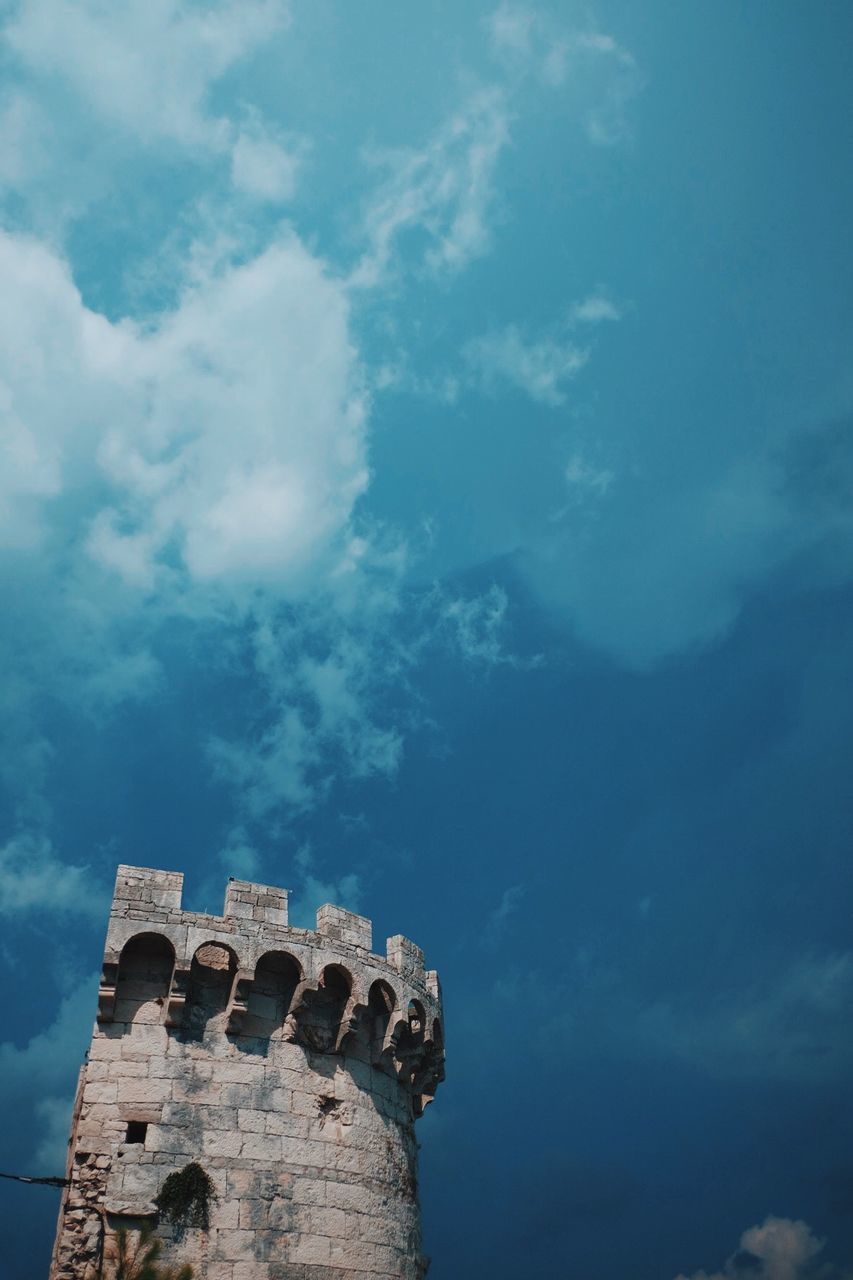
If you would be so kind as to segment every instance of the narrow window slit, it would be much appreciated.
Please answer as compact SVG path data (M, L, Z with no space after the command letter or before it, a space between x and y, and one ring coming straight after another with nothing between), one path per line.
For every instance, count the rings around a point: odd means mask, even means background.
M128 1122L125 1141L129 1144L143 1144L147 1133L148 1123L143 1121L136 1121L132 1120Z

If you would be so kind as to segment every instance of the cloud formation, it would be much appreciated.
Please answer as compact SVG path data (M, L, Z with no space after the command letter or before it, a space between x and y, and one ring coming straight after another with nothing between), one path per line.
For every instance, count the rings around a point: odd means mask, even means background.
M622 1061L681 1062L710 1077L735 1080L766 1079L811 1083L844 1080L853 1066L853 1039L844 1016L853 998L853 953L798 956L781 975L774 971L748 985L726 989L720 982L700 1008L695 998L661 990L655 996L631 990L630 975L607 956L581 949L565 966L565 983L550 995L557 1012L549 1005L541 1010L543 1044L560 1041L564 1052L580 1058L599 1057ZM547 988L543 974L514 972L498 981L494 999L504 1001L522 988L530 994Z
M49 839L42 835L24 832L12 837L0 850L0 916L13 917L35 914L41 918L62 915L91 917L100 920L108 906L110 896L105 884L100 886L88 867L70 865L57 856Z
M809 1276L817 1280L845 1280L851 1273L817 1261L818 1255L823 1252L825 1242L814 1235L810 1227L804 1221L768 1216L762 1224L751 1227L742 1233L739 1249L729 1257L722 1270L710 1274L703 1269L694 1273L689 1277L681 1273L676 1280L808 1280Z
M28 1167L36 1174L63 1175L68 1128L77 1075L90 1039L97 1003L98 975L92 974L79 982L63 996L53 1022L20 1047L12 1041L0 1042L0 1084L8 1108L20 1108L35 1103L37 1138L31 1153L27 1152Z
M364 225L368 247L351 276L350 285L361 288L379 285L406 248L405 260L410 270L413 261L428 273L453 274L490 249L496 166L509 140L509 109L503 87L493 86L477 91L449 117L422 147L370 153L371 164L383 176L365 206Z
M530 339L514 324L472 340L466 345L465 354L468 365L488 394L495 395L503 382L524 392L534 401L550 407L557 407L565 402L564 385L575 377L589 360L589 351L571 339L548 335Z
M288 21L289 7L280 0L222 0L202 8L179 0L131 0L119 9L91 0L22 0L4 30L7 46L29 70L40 76L61 78L101 118L130 132L146 146L165 141L192 148L224 150L232 144L231 122L210 112L208 97L211 87L236 63Z

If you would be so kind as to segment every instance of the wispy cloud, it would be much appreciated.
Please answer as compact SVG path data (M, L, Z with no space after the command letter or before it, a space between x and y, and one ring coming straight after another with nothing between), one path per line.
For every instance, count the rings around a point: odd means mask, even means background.
M505 888L503 892L499 903L489 915L486 921L482 941L488 945L495 945L504 935L511 919L518 910L525 895L525 887L522 883Z
M579 330L621 319L622 311L603 289L599 289L569 307L561 321L537 332L527 326L509 324L472 339L464 347L463 354L471 379L487 394L496 395L502 386L509 385L524 393L536 402L551 407L557 407L565 403L567 386L588 363L591 353L590 343L579 339Z
M458 595L435 588L427 602L427 607L434 615L438 632L448 639L466 662L492 667L501 666L530 667L538 664L541 659L537 656L525 659L512 651L510 640L509 609L509 596L504 588L495 583L480 594L469 596Z
M317 909L328 902L351 911L359 911L362 899L362 888L359 874L351 872L335 879L322 878L311 844L306 843L299 848L294 857L295 880L293 886L293 921L303 927L315 927Z
M36 913L40 916L65 915L79 915L101 919L109 901L109 891L86 866L75 866L62 861L57 855L49 839L42 835L24 832L12 837L0 850L0 915L8 917Z
M642 77L633 55L610 34L590 26L580 29L572 28L536 7L504 0L485 21L491 45L498 60L517 77L529 75L555 91L571 92L577 98L587 140L595 146L614 146L630 135L630 103L642 87Z
M666 991L651 999L632 994L627 974L604 957L580 951L566 967L566 981L556 1002L560 1012L544 1016L543 1037L560 1039L568 1052L685 1063L697 1070L720 1078L820 1081L846 1078L853 1065L853 1038L848 1029L847 1011L853 998L853 953L800 956L787 970L734 990L718 989L700 1010L692 996L689 1003ZM496 997L505 1000L508 989L520 984L537 989L532 975L502 978Z
M353 287L377 286L405 253L406 264L437 273L454 273L488 250L491 243L495 193L495 171L501 154L509 141L509 109L503 88L493 86L474 93L438 130L422 148L370 153L371 164L383 177L367 204L363 221L368 246L349 280Z
M552 335L528 338L517 325L509 326L472 340L466 346L464 354L469 367L483 389L491 394L496 394L501 384L508 384L523 392L536 402L553 407L565 403L565 385L575 377L588 361L589 351L572 340Z

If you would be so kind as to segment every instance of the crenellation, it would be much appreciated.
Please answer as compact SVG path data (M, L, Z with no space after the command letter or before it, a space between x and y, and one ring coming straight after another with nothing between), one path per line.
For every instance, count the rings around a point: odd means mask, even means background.
M118 865L114 895L115 905L126 904L145 903L156 908L180 909L182 900L183 873L161 871L157 869Z
M417 945L402 935L396 935L387 939L387 962L403 975L425 984L426 978L424 968L424 953Z
M367 918L331 904L324 904L317 910L317 933L326 938L344 943L370 952L372 944L372 922Z
M386 957L373 953L371 920L327 903L318 910L316 931L292 927L287 922L287 891L239 880L228 881L223 917L181 910L182 874L120 866L110 916L95 1033L83 1073L71 1144L71 1185L64 1200L50 1280L76 1280L117 1227L155 1213L154 1197L166 1176L195 1158L218 1186L208 1232L190 1228L182 1237L160 1223L167 1261L191 1261L200 1280L422 1280L427 1263L420 1251L413 1125L444 1075L441 993L436 971L425 971L422 950L400 934L388 940ZM148 1125L142 1141L127 1142L130 1121Z
M226 889L224 911L225 918L234 917L283 926L288 925L288 890L231 878Z

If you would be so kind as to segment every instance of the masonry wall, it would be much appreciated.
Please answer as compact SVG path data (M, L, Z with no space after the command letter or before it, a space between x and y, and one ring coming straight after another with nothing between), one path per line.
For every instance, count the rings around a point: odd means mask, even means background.
M69 1152L70 1186L61 1208L50 1280L82 1280L110 1254L119 1225L135 1227L148 1216L166 1243L165 1260L193 1263L196 1277L214 1280L366 1280L380 1276L415 1280L425 1274L419 1218L414 1123L443 1077L442 1009L437 974L424 970L422 952L404 937L389 939L385 957L372 953L370 921L333 906L319 909L316 932L289 927L285 891L231 880L222 918L182 911L180 874L120 866L107 937L98 1019L80 1083ZM207 1229L178 1230L156 1219L155 1198L167 1175L193 1161L200 1163L217 1186Z

